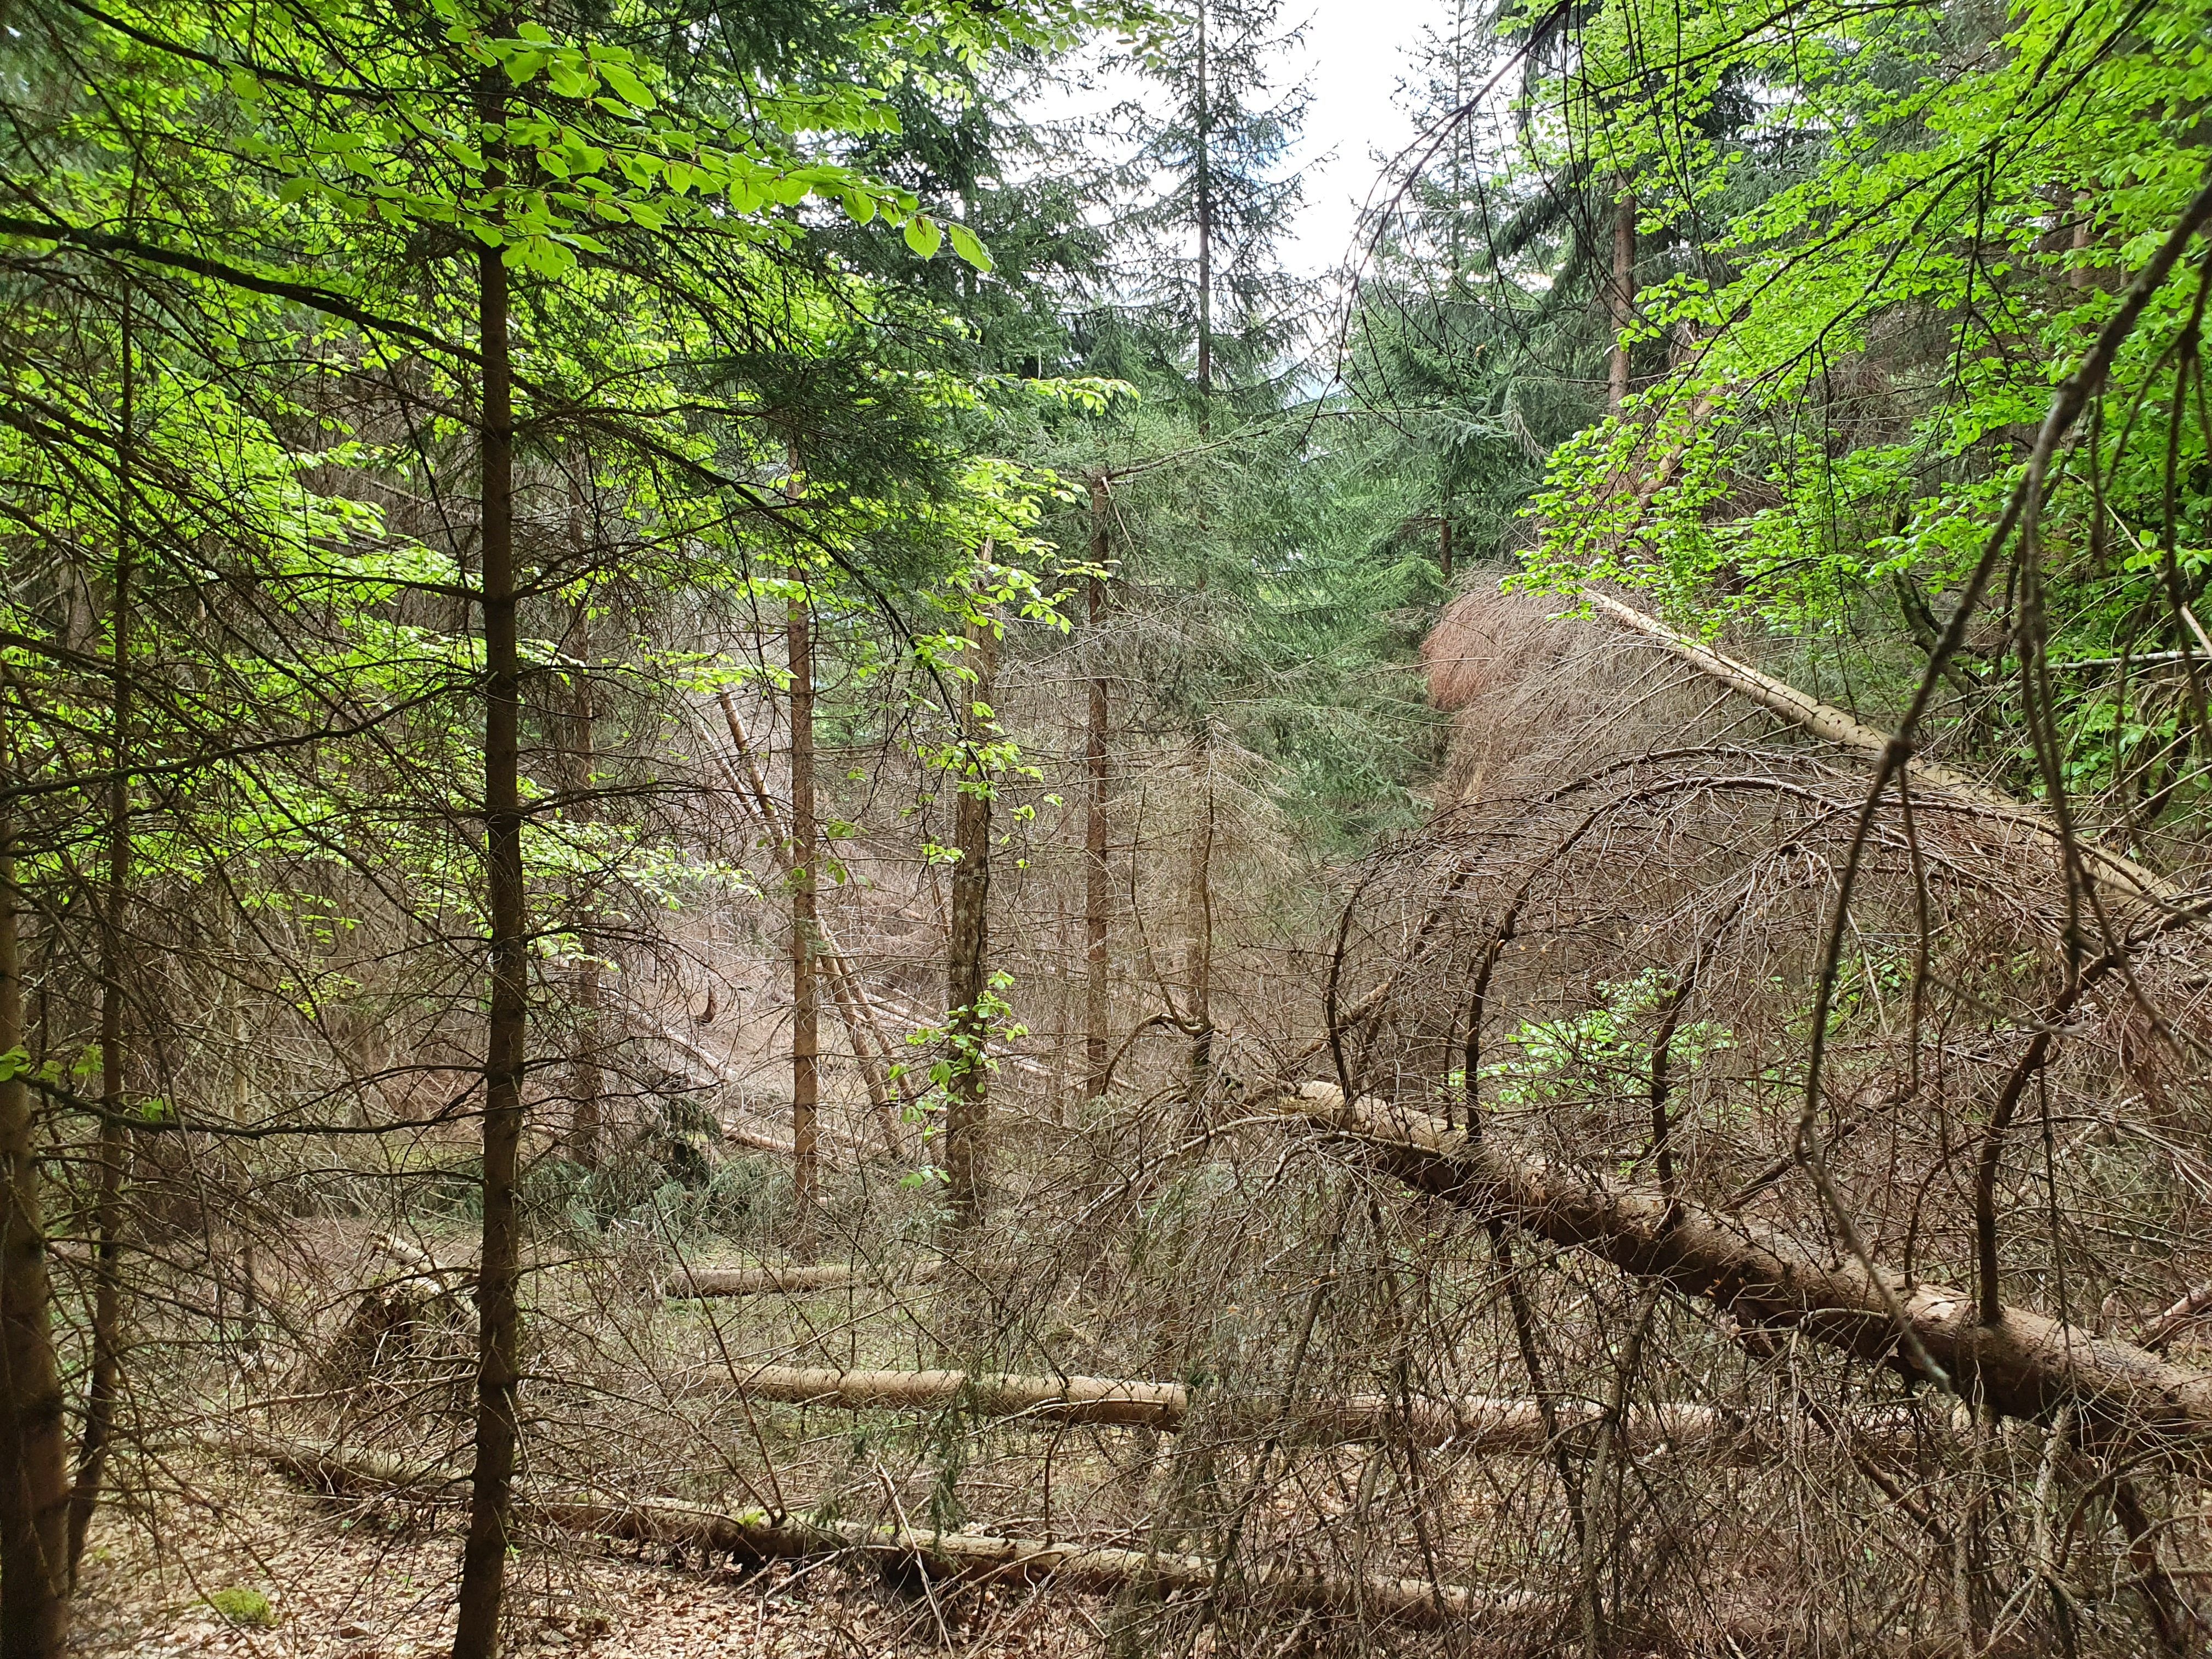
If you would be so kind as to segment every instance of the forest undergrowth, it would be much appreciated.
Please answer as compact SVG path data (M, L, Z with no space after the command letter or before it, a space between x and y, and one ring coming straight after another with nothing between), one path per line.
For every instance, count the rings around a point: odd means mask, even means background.
M15 0L0 42L0 1654L1104 1655L1109 1659L2188 1656L2212 1644L2212 696L2207 15L2183 0L1439 6L1407 59L1413 146L1389 158L1342 270L1297 271L1299 21L1271 0L483 6L475 0Z

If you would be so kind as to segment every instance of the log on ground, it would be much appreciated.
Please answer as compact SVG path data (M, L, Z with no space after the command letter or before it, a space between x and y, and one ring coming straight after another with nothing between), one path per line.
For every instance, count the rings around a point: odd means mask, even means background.
M1168 1598L1209 1595L1218 1578L1226 1595L1290 1609L1344 1613L1416 1628L1437 1628L1480 1618L1493 1632L1498 1621L1557 1618L1559 1604L1525 1591L1491 1592L1423 1578L1343 1574L1299 1564L1241 1562L1224 1573L1207 1557L968 1532L939 1533L856 1522L819 1522L723 1513L659 1498L522 1495L516 1501L516 1518L577 1534L696 1550L751 1562L854 1553L889 1563L916 1564L939 1577L974 1582L1051 1583L1066 1588ZM417 1468L401 1458L330 1443L248 1433L209 1443L226 1454L258 1458L317 1490L356 1497L450 1498L466 1485L465 1479L442 1468Z
M665 1294L672 1298L745 1297L757 1295L800 1294L874 1286L890 1288L900 1284L931 1284L941 1276L942 1263L930 1261L895 1268L877 1268L863 1264L781 1265L731 1268L691 1268L681 1270L669 1279Z
M1476 1139L1431 1116L1367 1098L1347 1103L1334 1085L1314 1082L1276 1097L1279 1109L1367 1151L1384 1170L1408 1185L1481 1215L1511 1222L1553 1243L1586 1250L1627 1272L1717 1304L1748 1326L1798 1328L1814 1340L1915 1376L1915 1361L1903 1347L1882 1287L1853 1261L1819 1258L1778 1231L1636 1185L1553 1167L1492 1137ZM1972 1384L2002 1415L2044 1421L2065 1403L2075 1407L2085 1434L2144 1449L2201 1449L2212 1440L2212 1374L2168 1362L2148 1351L2027 1310L2008 1307L1994 1323L1981 1323L1971 1293L1893 1274L1888 1285L1927 1353L1963 1387Z

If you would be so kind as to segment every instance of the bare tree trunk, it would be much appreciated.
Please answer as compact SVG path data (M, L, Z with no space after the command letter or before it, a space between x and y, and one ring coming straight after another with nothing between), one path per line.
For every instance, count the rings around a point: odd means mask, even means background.
M816 966L829 983L832 999L847 1029L888 1150L896 1157L903 1155L905 1138L900 1128L899 1113L907 1096L890 1075L898 1059L860 977L817 909L815 923ZM717 698L738 755L745 793L768 833L769 856L784 880L793 879L793 860L787 828L772 797L732 699L724 691Z
M483 1230L478 1285L480 1333L472 1498L459 1591L454 1659L490 1659L497 1653L512 1509L521 1329L519 1301L520 1222L516 1187L524 1110L521 1091L526 1017L527 945L520 794L520 670L514 541L514 419L509 361L507 276L500 250L479 252L479 331L483 360L482 599L485 649L485 804L490 970L482 1175Z
M1504 1218L1555 1245L1585 1250L1633 1275L1658 1279L1729 1310L1744 1325L1802 1330L1808 1338L1913 1376L1918 1362L1898 1348L1900 1322L1950 1376L1974 1376L1989 1407L2005 1416L2044 1420L2065 1403L2075 1407L2085 1432L2152 1451L2212 1445L2212 1373L2171 1363L2142 1349L2014 1305L1985 1323L1972 1293L1884 1270L1888 1291L1847 1255L1839 1265L1776 1228L1693 1204L1659 1190L1522 1158L1494 1136L1473 1137L1423 1113L1365 1098L1346 1104L1336 1086L1315 1082L1279 1099L1278 1109L1369 1151L1381 1168L1410 1186L1481 1216Z
M811 1238L818 1168L818 997L816 974L817 940L817 843L813 665L811 608L804 599L794 599L787 609L787 656L790 675L792 808L790 825L793 1032L792 1048L794 1213L801 1239Z
M67 1542L70 1492L66 1480L63 1397L51 1332L46 1241L33 1146L31 1097L21 1071L25 1037L12 823L0 818L0 1056L9 1056L0 1084L0 1158L5 1164L4 1214L0 1214L0 1659L55 1659L61 1650L66 1626Z
M768 1520L758 1513L735 1516L660 1498L548 1498L527 1504L532 1518L568 1530L749 1560L865 1554L881 1561L917 1563L935 1577L974 1579L1000 1585L1051 1582L1062 1589L1188 1599L1220 1590L1220 1564L1206 1557L1074 1544L1011 1535L915 1529L851 1521ZM1238 1592L1278 1605L1332 1611L1425 1629L1462 1629L1479 1619L1486 1633L1532 1629L1553 1613L1550 1599L1528 1591L1488 1592L1425 1577L1341 1577L1316 1571L1310 1563L1254 1561L1238 1568ZM279 1439L246 1433L225 1441L323 1490L434 1498L443 1486L437 1474L392 1455L325 1443Z
M1211 1074L1214 1029L1211 1016L1211 970L1212 927L1210 861L1215 829L1215 800L1210 770L1210 747L1203 726L1198 741L1198 765L1203 797L1203 819L1192 840L1188 898L1189 939L1187 962L1188 1054L1186 1104L1194 1114L1201 1108Z
M1200 399L1199 420L1201 434L1210 431L1210 403L1212 388L1212 267L1215 207L1210 146L1212 119L1206 0L1199 0L1196 9L1196 144L1195 148L1196 232L1196 380Z
M1608 409L1617 413L1628 394L1630 381L1629 350L1622 335L1634 319L1636 295L1634 270L1637 245L1638 203L1634 194L1625 194L1616 205L1613 233L1609 313L1614 339L1608 362Z
M1452 519L1448 503L1440 519L1439 552L1440 574L1444 582L1450 583L1454 575L1454 529Z
M107 799L107 866L100 927L101 1121L98 1143L98 1186L94 1213L96 1243L91 1366L82 1433L69 1508L66 1571L72 1588L97 1503L113 1431L121 1376L121 1286L118 1273L124 1219L122 1194L128 1143L124 1124L123 939L131 867L129 758L131 684L129 658L132 595L131 501L135 382L129 295L124 301L119 363L121 439L117 453L118 524L111 615L113 684L111 701L112 777Z
M1821 702L1594 587L1582 590L1582 596L1596 610L1625 627L1667 647L1702 673L1741 694L1822 740L1880 757L1891 742L1888 734L1871 729L1844 711ZM1963 774L1914 755L1904 765L1915 787L1929 788L2037 834L2057 838L2057 819L2039 805L2022 802ZM2185 887L2092 842L2083 842L2078 849L2093 878L2124 899L2154 900L2169 908L2182 905L2189 896Z
M981 752L992 738L994 721L988 712L994 692L998 641L991 624L986 621L971 630L977 678L964 692L961 771L956 781L955 844L960 856L952 869L948 949L948 1036L953 1050L945 1136L945 1156L951 1225L969 1228L981 1218L982 1170L987 1153L988 1075L984 1056L989 1023L983 1006L988 992L988 915L992 781Z
M1086 742L1087 798L1085 820L1085 1096L1095 1100L1105 1092L1109 1064L1108 1006L1108 933L1110 885L1107 852L1108 714L1107 684L1098 654L1106 602L1104 577L1095 573L1089 580L1088 615L1091 673L1089 678ZM1107 480L1102 472L1091 482L1091 529L1090 555L1093 566L1103 568L1109 546Z
M600 1061L604 994L598 934L587 918L595 896L587 882L580 884L572 896L582 911L577 928L578 957L573 975L574 1042L570 1070L573 1102L568 1155L581 1169L596 1170L599 1158L604 1079ZM567 713L567 787L574 799L568 817L579 824L589 823L593 812L590 796L596 762L591 597L588 592L576 601L563 654L568 658L569 704ZM581 487L572 485L571 519L572 550L580 556L583 550Z

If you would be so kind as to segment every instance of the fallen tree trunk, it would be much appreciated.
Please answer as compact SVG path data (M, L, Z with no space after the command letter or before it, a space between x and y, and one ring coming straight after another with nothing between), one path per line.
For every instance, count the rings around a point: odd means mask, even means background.
M1189 1391L1179 1384L1087 1376L975 1376L956 1370L850 1370L766 1366L739 1378L735 1392L744 1399L848 1409L942 1409L958 1404L985 1417L1031 1416L1054 1422L1147 1427L1171 1433L1185 1428L1192 1404ZM1554 1447L1537 1401L1485 1396L1404 1399L1378 1392L1300 1401L1280 1423L1274 1405L1242 1400L1217 1400L1212 1411L1238 1428L1285 1432L1307 1441L1387 1440L1505 1455L1543 1456ZM1710 1405L1668 1402L1629 1413L1622 1426L1622 1444L1637 1455L1688 1450L1717 1451L1745 1463L1771 1461L1780 1449L1742 1414ZM1875 1418L1848 1419L1843 1426L1861 1450L1909 1454L1922 1443L1922 1432L1907 1413L1887 1413ZM1563 1436L1589 1431L1603 1414L1594 1402L1569 1401L1554 1407Z
M1206 1557L971 1533L927 1532L853 1522L821 1522L726 1514L662 1498L518 1496L515 1516L568 1531L649 1544L687 1547L751 1562L850 1553L911 1565L949 1580L1036 1583L1163 1598L1212 1594L1218 1579L1233 1594L1289 1608L1350 1613L1419 1628L1436 1628L1475 1618L1540 1617L1556 1605L1526 1592L1491 1593L1417 1578L1340 1575L1300 1565L1239 1563L1225 1574ZM461 1477L441 1468L416 1468L398 1457L331 1444L250 1434L211 1443L226 1453L251 1455L320 1490L352 1495L444 1498L458 1487Z
M1791 1328L1868 1361L1917 1376L1881 1286L1852 1261L1819 1259L1777 1231L1638 1186L1554 1169L1491 1139L1475 1139L1430 1116L1364 1099L1347 1103L1334 1085L1311 1082L1277 1098L1279 1109L1373 1153L1380 1165L1405 1183L1477 1213L1511 1222L1553 1243L1586 1250L1631 1273L1715 1303L1749 1326ZM2212 1374L2172 1364L2147 1351L2025 1310L2007 1308L1994 1323L1979 1322L1972 1293L1892 1275L1889 1284L1915 1336L1936 1363L2006 1416L2042 1420L2069 1402L2093 1436L2151 1449L2201 1446L2212 1439Z
M896 1270L880 1270L863 1265L775 1266L719 1269L700 1268L682 1270L666 1285L665 1294L672 1297L720 1297L771 1294L797 1294L853 1288L888 1287L898 1283L923 1284L933 1282L941 1275L942 1263L927 1261Z
M746 1399L860 1409L878 1408L932 1409L962 1405L988 1417L1031 1415L1058 1422L1153 1427L1171 1431L1180 1427L1189 1406L1188 1390L1178 1384L1073 1376L1065 1377L969 1373L957 1370L836 1370L827 1369L762 1367L740 1379L737 1392Z
M1704 675L1734 690L1817 738L1879 758L1892 739L1847 714L1665 624L1658 619L1595 588L1586 588L1581 597L1612 621L1667 648ZM1906 774L1917 783L1981 812L2056 840L2062 832L2050 813L1935 763L1911 757L1905 763ZM2168 904L2179 902L2181 889L2132 860L2083 840L2076 842L2085 866L2107 886L2131 898Z

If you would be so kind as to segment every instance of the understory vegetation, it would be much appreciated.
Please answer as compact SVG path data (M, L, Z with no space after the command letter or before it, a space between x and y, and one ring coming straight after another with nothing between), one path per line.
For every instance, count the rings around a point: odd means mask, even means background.
M0 21L0 1659L101 1651L780 1653L2185 1656L2212 1644L2212 411L2203 346L2212 284L2212 12L2179 0L1439 3L1400 88L1413 119L1339 271L1298 270L1301 16L1273 0L773 0L735 9L687 0L10 0Z

